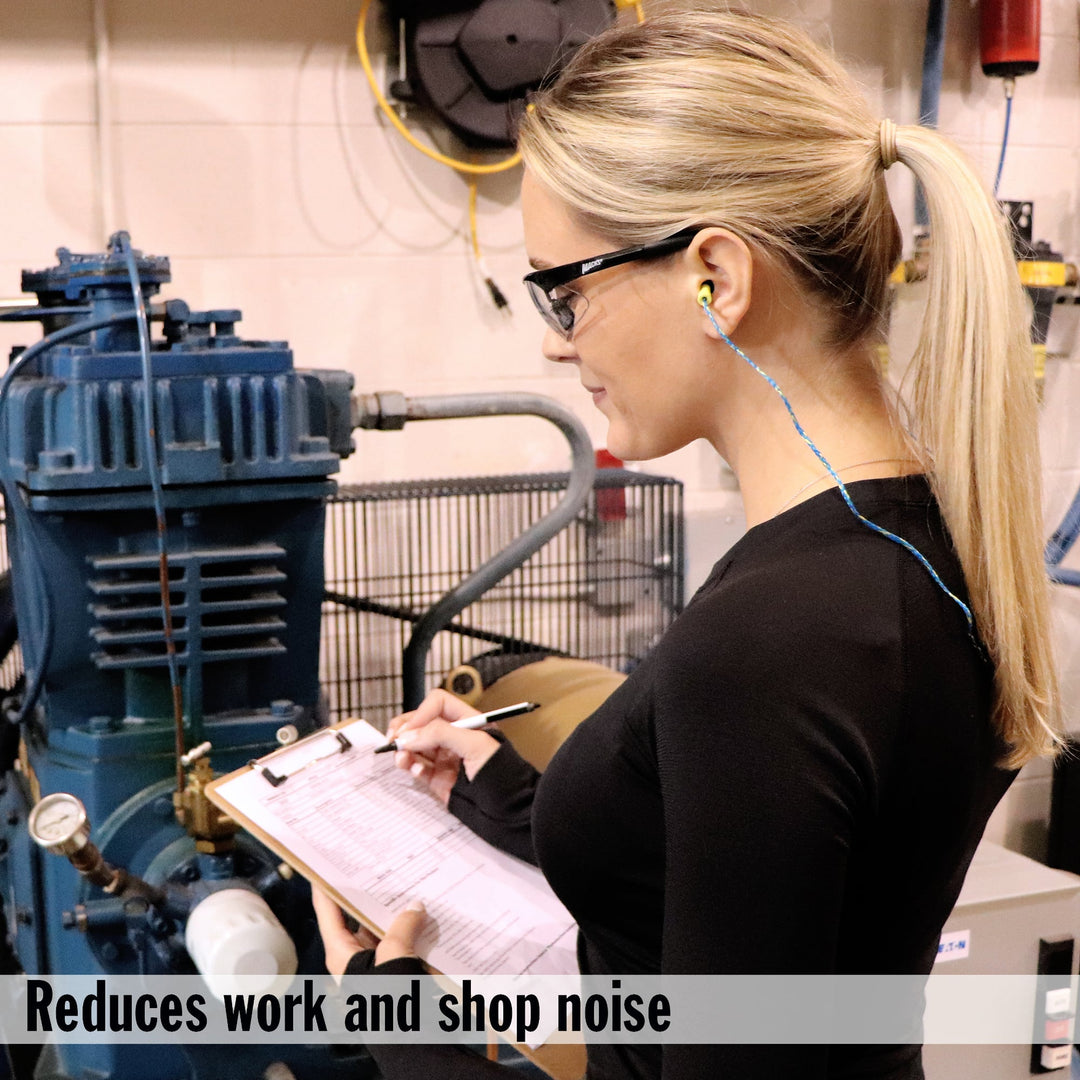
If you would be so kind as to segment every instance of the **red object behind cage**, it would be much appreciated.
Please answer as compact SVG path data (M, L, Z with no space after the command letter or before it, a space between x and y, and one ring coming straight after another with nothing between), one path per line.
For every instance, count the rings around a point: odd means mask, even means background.
M596 507L598 520L603 521L625 520L627 516L625 489L621 487L596 488ZM622 468L625 463L604 448L594 451L597 469Z

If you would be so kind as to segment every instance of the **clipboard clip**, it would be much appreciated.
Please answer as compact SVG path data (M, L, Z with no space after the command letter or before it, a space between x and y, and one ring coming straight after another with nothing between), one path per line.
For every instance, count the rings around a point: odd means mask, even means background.
M340 731L336 729L333 733L338 745L337 749L317 757L310 759L291 773L274 774L268 766L264 765L257 759L250 760L249 765L253 768L260 768L261 775L274 787L278 787L282 784L291 776L316 763L345 752L352 748L352 742ZM282 749L294 749L292 747Z

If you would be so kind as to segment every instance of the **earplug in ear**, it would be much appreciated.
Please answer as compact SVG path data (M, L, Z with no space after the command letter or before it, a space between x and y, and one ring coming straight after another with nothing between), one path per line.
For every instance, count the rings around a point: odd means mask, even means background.
M713 297L713 281L707 280L701 284L697 294L697 301L704 309L711 305Z

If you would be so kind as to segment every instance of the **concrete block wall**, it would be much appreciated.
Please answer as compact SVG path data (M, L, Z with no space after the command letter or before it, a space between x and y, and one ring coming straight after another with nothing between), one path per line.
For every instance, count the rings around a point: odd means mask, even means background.
M488 263L513 304L510 318L493 311L470 257L465 181L407 147L377 113L353 49L358 1L224 0L5 0L0 7L0 296L17 294L20 269L48 267L59 244L77 251L100 250L108 227L127 227L139 248L172 257L175 294L197 307L235 306L243 309L242 335L289 339L301 366L345 367L355 373L358 389L434 393L499 389L543 392L575 408L600 446L606 429L572 373L546 363L539 354L541 326L517 281L525 269L514 172L480 181L479 228ZM1001 196L1035 200L1035 232L1074 261L1080 254L1080 13L1076 0L1043 0L1042 67L1019 83ZM901 123L916 120L926 0L755 0L750 7L797 20L835 47L862 82L875 108ZM561 468L567 459L561 437L540 419L490 420L416 426L398 434L358 433L356 454L344 464L342 479L355 480ZM958 140L990 181L996 166L1005 109L1000 84L978 71L975 2L953 0L939 125ZM1053 328L1043 421L1048 532L1080 484L1078 309L1058 309ZM738 499L711 449L698 444L645 467L681 477L688 486L691 579L696 582L742 527ZM1050 772L1043 764L1027 769L991 823L991 837L1037 856L1044 844ZM1080 724L1080 590L1060 590L1056 603L1068 712ZM95 93L95 2L103 14L108 46L111 169L102 174ZM893 347L900 354L919 314L917 289L897 298ZM906 236L911 237L913 196L910 175L894 167L888 179ZM375 17L369 34L377 65L385 55L387 32ZM0 349L28 340L28 329L0 325ZM445 145L443 134L416 125L419 135Z

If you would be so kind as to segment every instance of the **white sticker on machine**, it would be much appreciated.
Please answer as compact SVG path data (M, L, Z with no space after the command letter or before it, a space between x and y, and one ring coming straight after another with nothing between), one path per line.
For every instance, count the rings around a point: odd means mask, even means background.
M960 930L941 934L937 952L936 963L965 959L970 955L970 930Z

